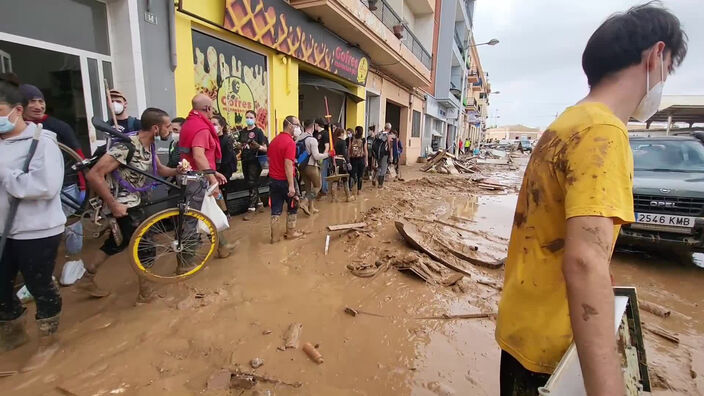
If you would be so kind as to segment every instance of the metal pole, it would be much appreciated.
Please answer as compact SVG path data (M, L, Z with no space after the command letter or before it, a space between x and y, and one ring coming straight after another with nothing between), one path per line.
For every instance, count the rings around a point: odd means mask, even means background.
M672 116L671 114L669 115L668 116L666 131L666 136L669 136L670 131L672 122Z

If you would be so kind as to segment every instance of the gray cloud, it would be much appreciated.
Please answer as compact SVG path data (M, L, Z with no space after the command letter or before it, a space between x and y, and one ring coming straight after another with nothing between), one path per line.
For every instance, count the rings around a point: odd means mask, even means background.
M562 0L477 0L474 19L474 34L478 43L497 37L501 42L495 47L479 46L482 65L489 75L493 91L500 91L501 95L491 95L491 108L489 124L507 125L521 123L532 126L546 127L557 114L586 95L588 91L586 80L581 68L581 54L590 35L610 14L621 11L645 1L621 0L568 1ZM666 82L665 95L704 94L704 0L668 0L663 3L680 18L689 37L689 52L683 64Z

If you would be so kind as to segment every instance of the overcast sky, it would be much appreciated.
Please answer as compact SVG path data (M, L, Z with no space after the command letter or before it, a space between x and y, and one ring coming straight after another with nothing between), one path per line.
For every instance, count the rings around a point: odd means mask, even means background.
M505 125L521 123L525 125L544 128L554 120L556 114L585 96L589 90L581 66L581 55L588 39L596 28L611 14L645 2L630 0L477 0L474 17L474 34L477 42L486 42L493 38L501 40L497 46L479 46L481 60L484 70L489 73L492 91L501 93L490 97L490 118L486 125ZM689 50L683 64L666 82L664 95L704 94L704 0L664 0L663 4L679 17L689 37Z

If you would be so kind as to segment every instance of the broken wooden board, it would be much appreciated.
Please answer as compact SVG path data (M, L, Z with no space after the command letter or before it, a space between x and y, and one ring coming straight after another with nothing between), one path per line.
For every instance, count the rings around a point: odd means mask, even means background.
M448 170L451 175L459 175L460 173L457 169L455 165L455 162L451 159L446 159L446 161L445 162Z
M438 162L446 157L444 153L445 152L439 152L436 156L431 159L424 165L419 169L424 172L429 170L435 166Z
M505 261L501 260L489 261L479 259L475 255L477 250L476 246L467 245L459 246L455 246L458 244L449 244L436 240L444 249L456 257L469 262L475 265L493 269L502 267Z
M416 226L410 223L399 221L395 221L395 226L398 231L411 246L425 253L433 259L441 263L451 269L471 277L473 275L468 271L455 265L447 260L439 253L432 248L422 237L419 233Z
M365 222L362 222L358 223L343 224L337 225L330 225L326 227L330 231L340 231L354 229L359 229L367 227L367 223Z

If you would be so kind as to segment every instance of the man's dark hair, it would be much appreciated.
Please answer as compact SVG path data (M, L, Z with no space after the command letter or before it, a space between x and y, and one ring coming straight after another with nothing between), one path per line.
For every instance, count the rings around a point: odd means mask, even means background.
M185 122L185 118L181 117L177 117L172 120L172 123L176 123L183 124Z
M8 82L19 87L21 84L19 77L15 73L11 72L0 73L0 81L3 81Z
M18 86L12 82L4 80L0 80L0 102L6 103L13 107L21 105L26 107L27 103L24 97L19 90Z
M312 126L315 122L313 121L314 120L308 119L304 121L304 130L305 130Z
M292 115L288 115L284 120L283 125L284 130L288 125L293 125L293 121L296 117Z
M315 121L315 123L319 126L324 128L327 124L325 120L322 118L317 118Z
M160 125L164 123L164 118L169 118L169 114L160 109L156 108L147 108L142 114L140 119L141 123L141 129L146 132L156 125Z
M633 7L624 13L618 13L611 16L594 32L587 44L582 57L582 67L588 79L589 86L593 87L602 81L606 76L641 62L644 51L659 41L665 42L665 51L671 52L672 62L672 68L680 65L687 53L687 35L682 29L679 19L662 6L659 1L652 1L645 4Z
M370 131L376 131L376 125L371 125L369 128Z

